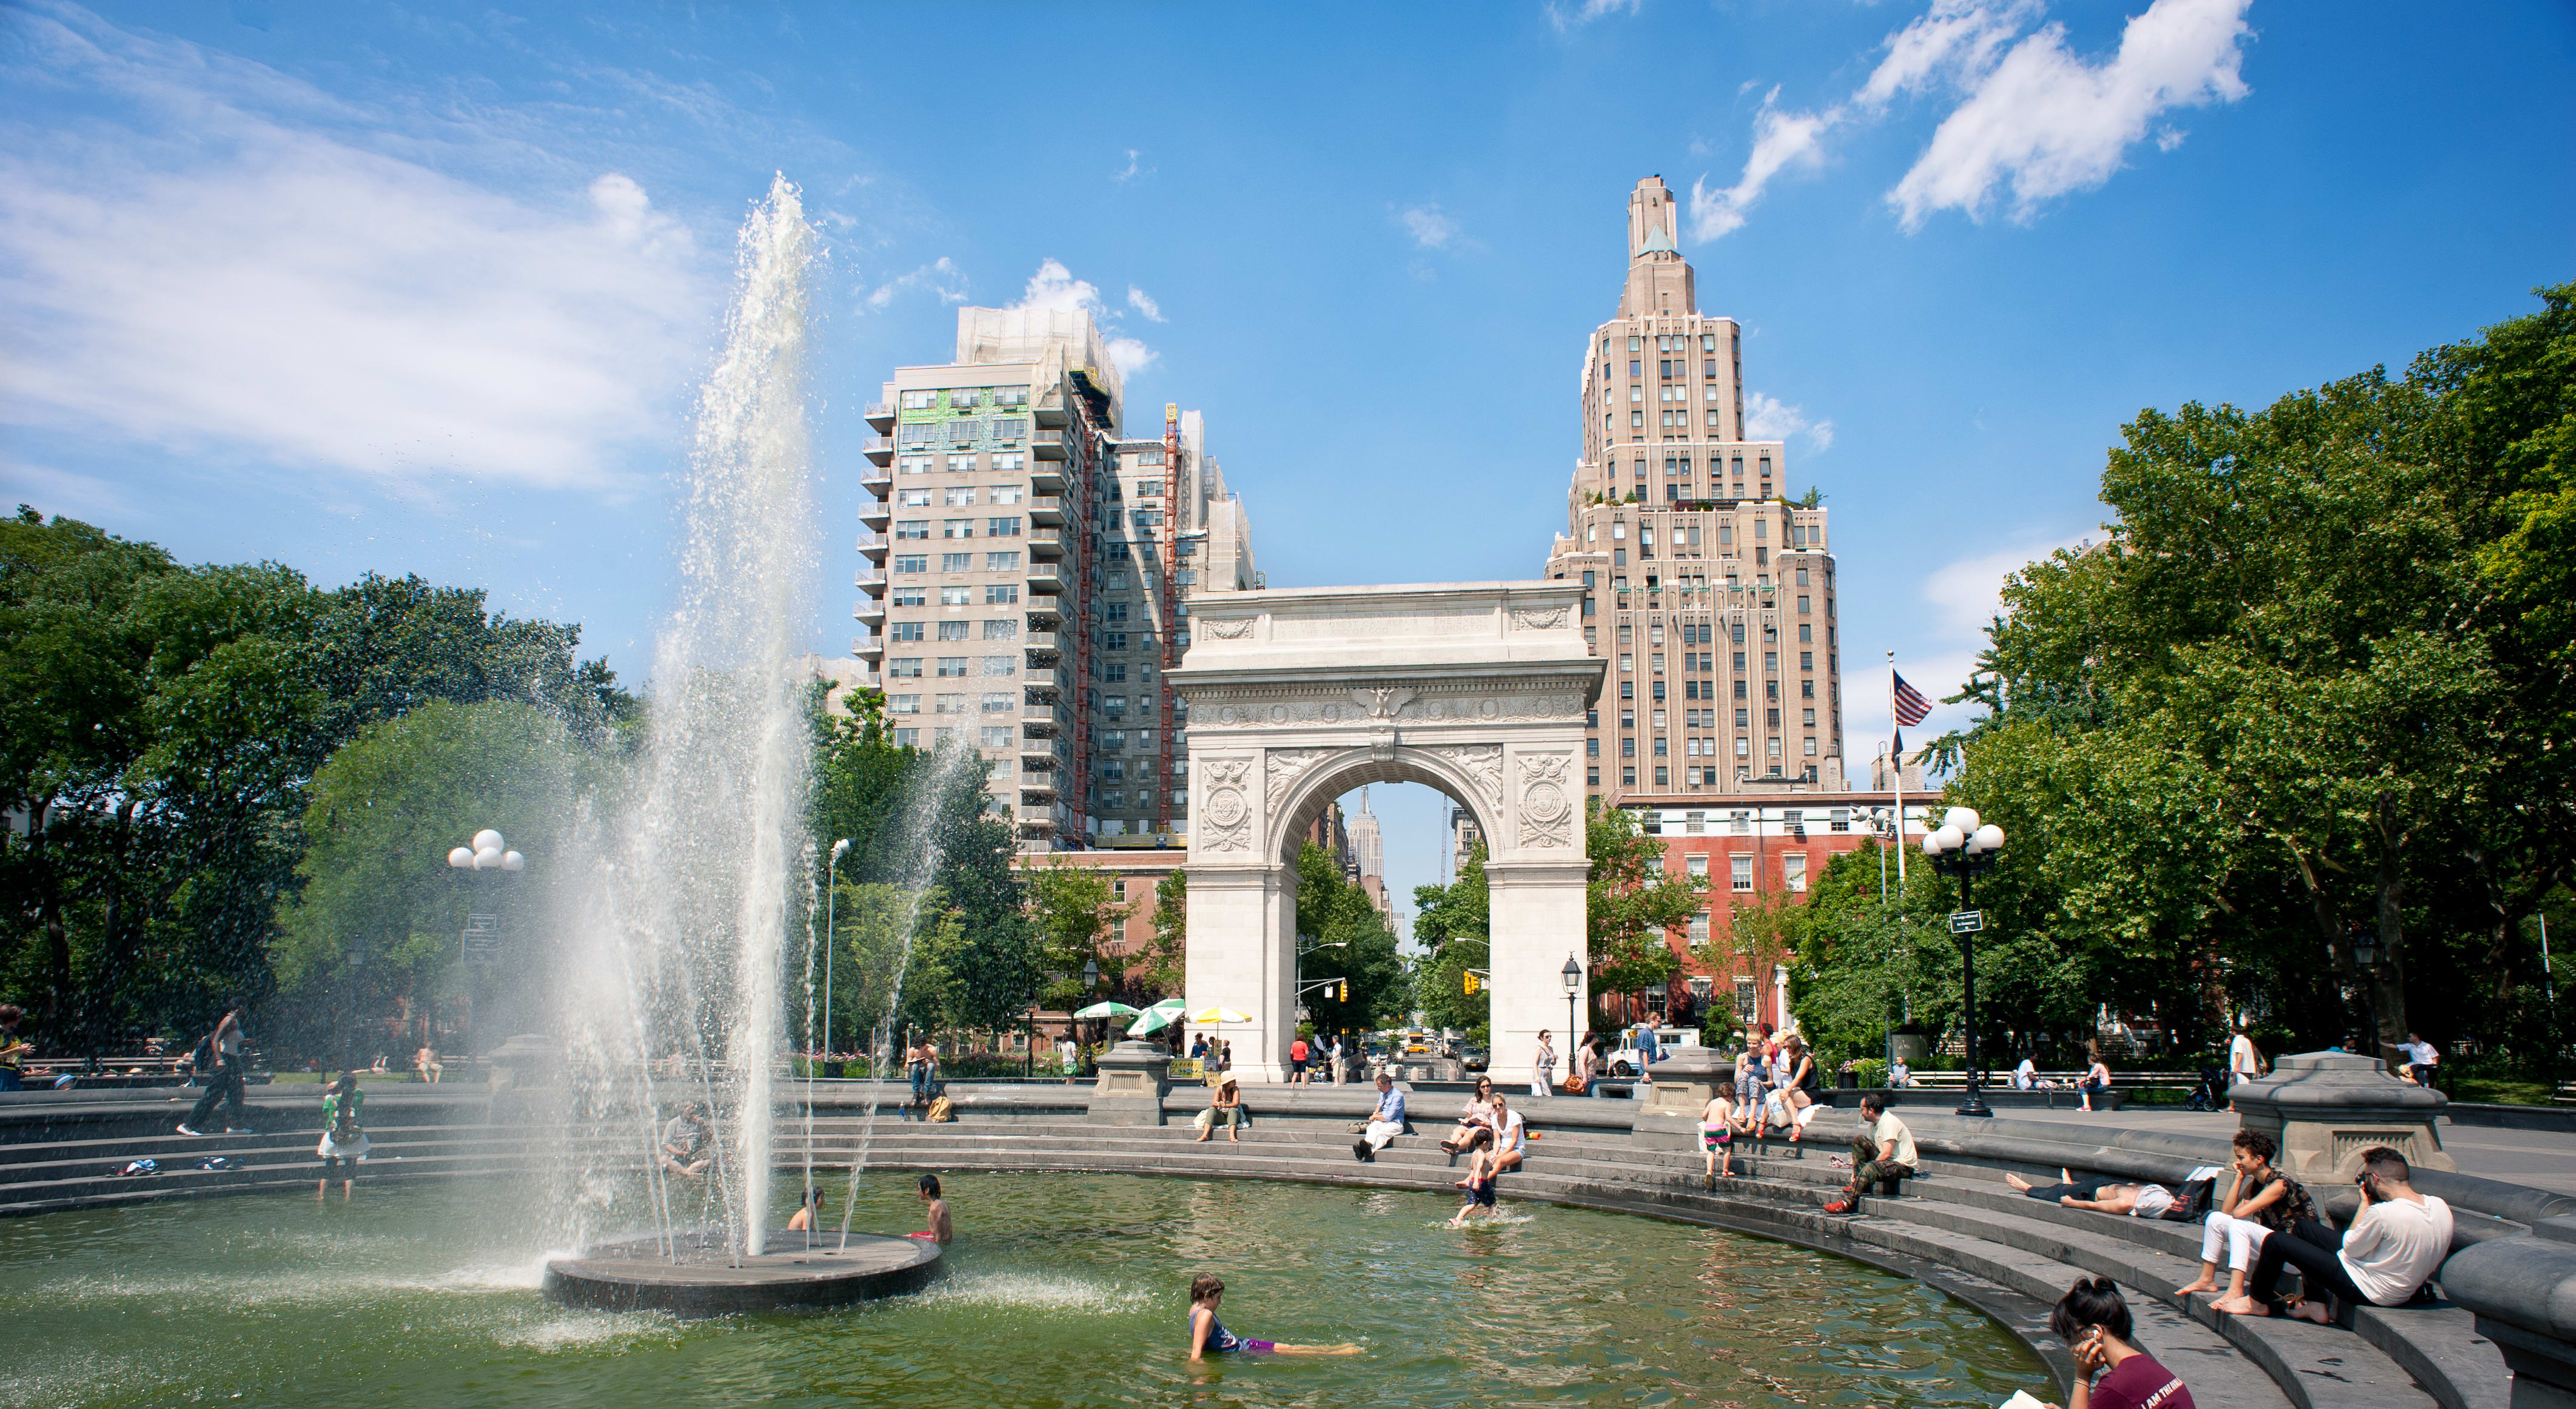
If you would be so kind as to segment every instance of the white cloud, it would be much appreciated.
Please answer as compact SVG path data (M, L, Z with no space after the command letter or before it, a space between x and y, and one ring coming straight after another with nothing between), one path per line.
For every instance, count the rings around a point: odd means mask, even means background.
M100 520L130 518L134 507L116 485L96 477L0 455L0 513L14 513L17 505L28 504L50 517L58 514Z
M1561 3L1557 0L1547 0L1544 9L1551 24L1560 34L1616 13L1637 14L1642 0L1576 0L1572 3Z
M184 44L140 39L70 9L17 16L18 65L2 81L73 94L84 117L0 129L0 421L191 450L218 449L310 468L407 480L429 470L496 475L554 487L615 484L615 451L669 433L682 380L718 299L684 228L654 208L642 186L614 171L542 204L518 201L359 144L377 138L432 156L435 143L375 130L371 118L277 72Z
M1120 313L1102 299L1096 284L1076 278L1064 263L1052 257L1044 259L1025 287L1022 299L1011 307L1039 309L1076 310L1088 313L1100 330L1111 357L1123 375L1131 375L1157 362L1160 354L1138 338L1117 334L1115 325ZM1130 285L1130 304L1160 322L1159 308L1141 290Z
M950 257L943 257L882 283L861 297L862 311L882 311L898 297L916 290L929 290L943 303L962 303L968 295L967 282L962 272Z
M1846 110L1838 106L1817 114L1785 111L1776 106L1778 91L1776 86L1765 98L1755 123L1755 140L1742 175L1733 187L1710 189L1704 176L1694 180L1690 201L1693 239L1704 241L1717 239L1741 227L1773 177L1792 166L1813 167L1822 160L1821 140L1825 132L1842 121Z
M1800 407L1784 404L1776 398L1759 392L1748 392L1745 401L1745 430L1748 439L1786 441L1795 436L1805 435L1814 451L1829 449L1834 439L1834 422L1822 419L1810 420Z
M1908 730L1908 753L1945 731L1966 725L1975 714L1975 706L1937 703L1966 683L1986 642L1986 630L2001 608L2001 591L2007 576L2036 561L2099 536L2095 534L2024 537L2008 546L1955 559L1934 570L1918 587L1922 616L1909 633L1895 668L1935 706L1931 715L1920 727ZM1872 651L1868 660L1846 657L1846 723L1851 759L1847 771L1861 772L1869 758L1882 751L1893 729L1884 662Z
M2236 101L2248 91L2239 73L2249 0L2158 0L2127 24L2118 54L2098 66L2068 52L2062 24L2021 33L2043 13L2039 0L1934 0L1929 9L1886 38L1884 56L1847 100L1810 111L1783 109L1775 86L1754 117L1751 148L1738 181L1725 188L1694 180L1690 203L1692 238L1713 241L1741 228L1776 176L1821 165L1829 133L1880 120L1896 97L1941 92L1961 95L1925 149L1887 198L1910 232L1937 210L1955 208L1979 219L1996 185L2012 186L2014 218L2027 219L2048 198L2102 185L2160 114L2177 107ZM2168 127L2155 137L2161 151L2179 146L2183 135Z
M1978 219L1998 186L2010 186L2013 218L2026 220L2049 198L2100 186L2120 167L2125 151L2146 137L2153 119L2170 109L2236 101L2250 92L2241 75L2242 45L2251 32L2243 17L2250 0L2160 0L2128 22L2116 55L2095 65L2067 51L2063 25L2052 24L2021 40L1977 80L1965 101L1939 125L1928 148L1887 197L1908 230L1938 210L1956 209Z
M1155 168L1140 168L1141 152L1137 149L1129 148L1125 152L1127 160L1124 168L1111 174L1111 180L1117 184L1126 184L1141 177L1154 174Z
M1445 215L1436 204L1423 204L1403 209L1397 217L1419 249L1439 249L1449 247L1460 236L1460 227L1454 219Z

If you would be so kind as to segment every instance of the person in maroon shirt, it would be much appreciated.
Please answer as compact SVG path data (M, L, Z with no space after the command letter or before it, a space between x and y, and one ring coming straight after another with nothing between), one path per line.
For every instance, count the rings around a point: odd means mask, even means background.
M2086 1278L2073 1285L2051 1311L2050 1329L2073 1353L2078 1373L2067 1409L2197 1409L2189 1391L2173 1373L2128 1342L2133 1330L2130 1311L2115 1284L2107 1278Z

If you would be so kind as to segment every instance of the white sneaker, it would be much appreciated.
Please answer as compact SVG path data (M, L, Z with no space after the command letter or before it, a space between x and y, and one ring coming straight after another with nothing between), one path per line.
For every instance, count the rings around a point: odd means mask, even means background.
M181 1123L176 1128L176 1132L182 1136L199 1137L201 1133L191 1128L186 1124Z
M224 1133L228 1135L253 1135L258 1134L255 1130L248 1128L227 1127Z

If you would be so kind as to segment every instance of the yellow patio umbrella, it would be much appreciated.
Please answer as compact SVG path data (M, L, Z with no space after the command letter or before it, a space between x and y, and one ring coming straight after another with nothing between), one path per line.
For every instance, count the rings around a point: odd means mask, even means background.
M1188 1016L1191 1022L1215 1027L1220 1039L1222 1024L1228 1022L1247 1023L1251 1020L1248 1015L1215 1004Z

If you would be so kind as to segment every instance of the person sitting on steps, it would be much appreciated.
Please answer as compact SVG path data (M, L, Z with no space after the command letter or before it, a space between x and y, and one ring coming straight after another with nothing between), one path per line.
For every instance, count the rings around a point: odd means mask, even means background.
M2226 1195L2206 1217L2199 1277L2176 1291L2178 1297L2215 1290L2221 1247L2229 1251L2230 1281L2224 1300L2241 1298L2256 1254L2266 1237L2318 1218L2307 1190L2271 1166L2278 1147L2270 1136L2254 1130L2240 1130L2234 1137L2233 1173Z
M1210 1139L1216 1125L1221 1122L1227 1128L1229 1142L1239 1143L1238 1130L1243 1120L1243 1109L1237 1078L1229 1075L1222 1078L1212 1092L1210 1105L1193 1118L1199 1131L1194 1142L1205 1142Z
M700 1153L713 1145L713 1134L700 1103L691 1101L684 1104L681 1110L663 1129L660 1147L660 1165L664 1170L693 1179L702 1177L713 1162L713 1153Z
M2412 1190L2410 1166L2397 1149L2377 1145L2362 1152L2362 1171L2355 1180L2365 1206L2341 1235L2319 1220L2303 1221L2288 1233L2264 1239L2244 1294L2214 1303L2214 1310L2240 1315L2265 1316L2282 1313L2326 1325L2334 1318L2327 1295L2349 1303L2396 1307L2415 1298L2448 1257L2454 1230L2453 1216L2444 1200ZM2282 1303L2274 1295L2284 1264L2301 1270L2304 1296Z
M1478 1149L1490 1142L1495 1092L1489 1077L1479 1076L1470 1097L1458 1118L1456 1130L1440 1142L1440 1149L1449 1154L1454 1155Z
M1853 1176L1838 1200L1824 1206L1827 1214L1851 1213L1861 1193L1875 1185L1911 1176L1916 1171L1918 1156L1909 1127L1887 1111L1884 1097L1874 1092L1861 1097L1862 1129L1852 1145Z
M1406 1119L1405 1093L1395 1089L1391 1077L1382 1071L1375 1079L1378 1099L1371 1118L1358 1131L1360 1138L1353 1143L1354 1158L1365 1162L1373 1160L1375 1153L1403 1132Z

